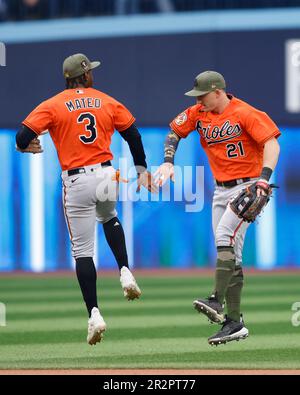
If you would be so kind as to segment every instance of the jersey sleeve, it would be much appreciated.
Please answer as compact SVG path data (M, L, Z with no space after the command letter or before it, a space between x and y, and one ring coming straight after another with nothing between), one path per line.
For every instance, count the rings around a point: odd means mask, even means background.
M44 132L49 129L50 129L54 122L54 113L51 108L47 100L46 102L43 102L34 109L26 118L22 123L32 130L38 135L42 134Z
M246 116L245 121L245 127L247 132L258 144L263 145L265 142L274 137L279 137L281 133L280 132L277 126L266 113L258 110L254 109Z
M177 116L169 125L172 130L182 138L186 138L191 132L195 130L194 114L193 107L190 107L184 111Z
M127 129L135 122L135 118L127 108L121 103L117 101L114 101L114 126L117 131L121 132Z

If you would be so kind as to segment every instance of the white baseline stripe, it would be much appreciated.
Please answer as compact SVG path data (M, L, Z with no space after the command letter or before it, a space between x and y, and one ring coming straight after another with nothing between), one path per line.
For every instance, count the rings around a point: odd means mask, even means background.
M31 267L34 272L40 272L44 270L45 266L45 236L44 221L45 217L44 204L44 186L43 163L43 156L39 154L34 155L29 153L30 157L30 228L30 247Z

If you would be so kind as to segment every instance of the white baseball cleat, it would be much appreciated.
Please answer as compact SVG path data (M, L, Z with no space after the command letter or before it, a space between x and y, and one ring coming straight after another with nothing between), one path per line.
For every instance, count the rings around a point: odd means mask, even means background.
M132 300L137 298L141 295L141 291L137 284L135 279L131 272L127 267L123 266L120 272L120 280L124 293L124 297L128 299L128 300Z
M103 333L106 329L106 324L103 318L100 313L98 308L94 307L91 312L91 316L88 321L88 331L87 340L88 344L92 345L96 345L96 343L101 341L103 336Z

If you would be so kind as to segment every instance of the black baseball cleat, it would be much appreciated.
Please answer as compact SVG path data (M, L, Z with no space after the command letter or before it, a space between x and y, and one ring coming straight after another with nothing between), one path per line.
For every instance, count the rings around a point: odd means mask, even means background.
M195 309L200 313L202 313L208 317L208 318L211 322L220 324L224 322L223 307L218 301L215 296L216 295L212 295L206 299L199 299L194 301L193 304Z
M249 336L249 332L245 325L242 316L240 322L233 321L233 320L226 316L225 315L225 320L221 329L221 330L214 335L208 338L208 343L211 345L227 344L226 343L234 340L239 341L240 339L244 339Z

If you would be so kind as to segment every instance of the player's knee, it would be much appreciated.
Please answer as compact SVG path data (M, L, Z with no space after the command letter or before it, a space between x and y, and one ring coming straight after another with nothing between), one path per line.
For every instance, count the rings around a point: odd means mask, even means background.
M77 259L78 258L80 258L92 256L94 255L94 242L92 241L88 241L84 243L79 243L73 242L72 251L72 256Z
M216 230L215 235L215 242L217 247L220 246L233 246L234 241L232 237L231 236L231 230L225 226L221 225L219 225Z
M102 224L104 224L108 222L114 218L117 217L117 211L114 209L110 210L108 210L104 212L100 213L98 213L97 217L97 221L101 223Z

